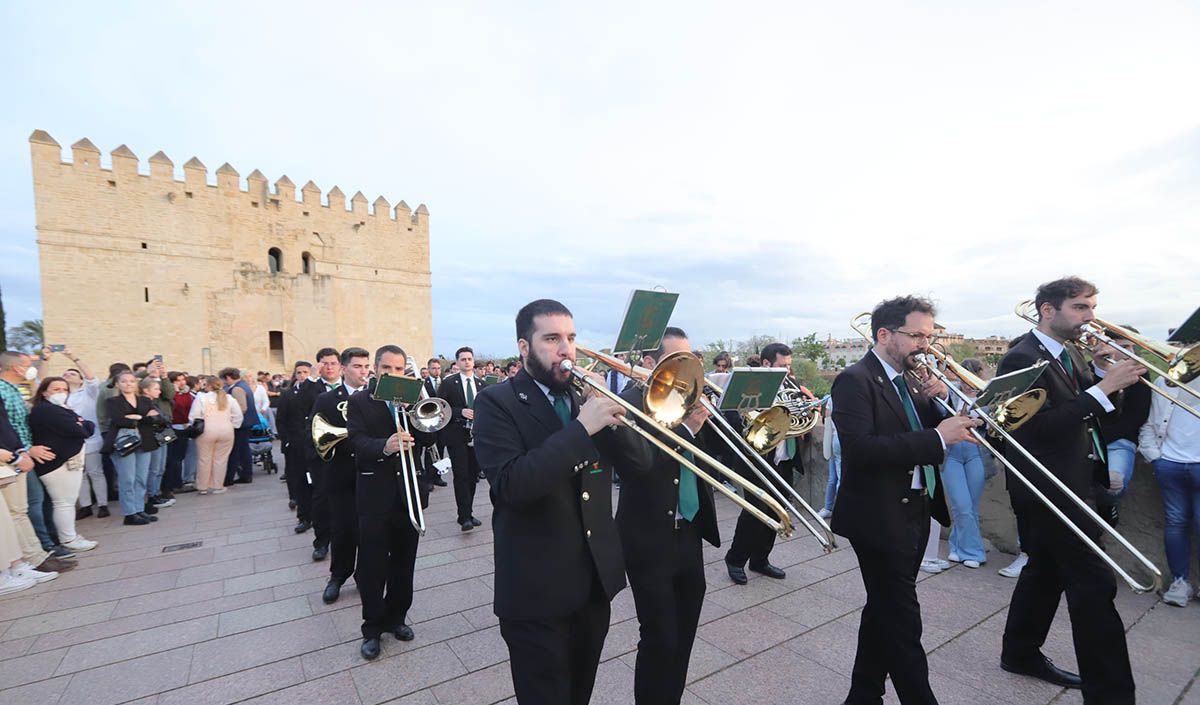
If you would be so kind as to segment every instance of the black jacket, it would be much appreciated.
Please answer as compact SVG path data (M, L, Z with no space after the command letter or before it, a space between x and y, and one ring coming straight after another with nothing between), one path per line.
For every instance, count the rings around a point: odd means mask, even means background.
M651 568L675 550L675 515L679 500L680 463L655 445L643 440L650 461L649 465L619 463L615 468L621 479L618 508L615 519L628 567ZM699 510L693 521L701 536L713 546L720 546L720 537L716 521L712 486L697 478ZM677 427L674 432L707 452L707 425L695 440L685 427ZM644 411L642 389L635 387L619 395L631 404ZM716 475L706 465L699 466L711 475ZM673 449L682 451L678 444L671 443Z
M86 440L94 431L94 423L84 419L71 409L48 402L43 401L34 405L30 411L28 421L34 445L43 445L49 447L56 455L55 459L35 466L36 473L40 476L56 470L81 451Z
M890 538L910 535L905 526L915 516L908 505L913 500L912 483L916 465L941 465L945 450L935 427L943 418L932 400L924 400L909 386L915 407L924 430L912 431L898 391L873 351L869 351L861 360L848 367L837 376L832 387L833 417L839 436L842 452L842 476L833 514L832 530L846 538L887 550ZM950 525L942 484L939 480L930 503L930 513L942 525Z
M1146 384L1138 383L1114 393L1112 400L1118 412L1105 415L1099 419L1100 428L1104 444L1106 445L1120 439L1128 440L1137 445L1139 430L1149 417L1152 393ZM1094 376L1094 363L1091 367ZM1147 373L1146 379L1150 379Z
M358 475L356 482L356 506L360 515L394 515L407 517L407 505L403 490L403 480L400 476L401 454L384 455L384 451L387 441L397 430L394 417L386 402L371 398L376 383L373 379L367 388L351 396L348 401L347 414L348 442L353 450ZM426 483L418 482L422 507L428 507L428 488ZM427 434L413 433L418 442L428 442Z
M314 462L318 459L311 435L311 416L318 397L327 391L328 387L322 378L316 377L305 380L302 384L293 384L281 399L276 421L278 431L285 444L285 450L293 444L297 444L303 449L308 462Z
M10 423L7 411L3 404L0 402L0 447L14 453L24 448L19 435Z
M565 616L584 606L596 585L610 599L625 586L623 557L611 505L611 468L614 463L633 472L645 472L650 462L644 441L629 429L605 430L591 437L577 420L562 426L546 396L524 369L508 384L490 386L476 397L475 452L489 482L493 511L495 563L494 613L501 618L533 619ZM572 420L578 415L580 403L577 394L572 393ZM604 468L596 466L604 450Z
M149 412L156 409L155 403L147 397L140 395L136 397L136 407L129 404L121 393L105 400L110 422L109 431L105 434L102 452L112 453L113 443L123 430L136 429L141 439L141 445L138 450L144 452L152 452L160 446L155 437L155 433L167 427L170 419L161 415L149 416ZM133 414L142 415L140 420L124 418Z
M465 392L461 374L455 374L444 378L439 385L437 395L445 400L450 404L452 411L452 419L448 425L439 432L439 440L444 445L465 445L471 437L466 428L466 420L462 415L463 409L467 408ZM489 385L479 377L475 376L476 402L480 393Z
M354 449L348 438L335 445L333 456L325 465L328 470L326 477L331 491L342 490L351 490L355 487L356 469ZM348 409L350 394L343 383L334 390L321 393L317 398L312 410L312 416L320 415L331 425L343 428L347 426L345 413Z
M1081 354L1068 345L1066 349L1072 360L1077 386L1069 377L1059 361L1051 355L1034 334L1026 334L999 362L997 374L1005 374L1046 360L1049 364L1033 387L1047 390L1048 399L1036 415L1013 433L1013 438L1034 456L1081 498L1091 498L1095 486L1107 484L1107 470L1095 455L1090 431L1098 426L1098 418L1106 415L1102 404L1085 390L1095 384L1096 380ZM1025 476L1090 534L1097 537L1101 531L1092 521L1084 521L1076 507L1069 506L1059 490L1017 450L1006 444L1004 455ZM1008 487L1014 503L1031 506L1038 501L1019 479L1008 478Z

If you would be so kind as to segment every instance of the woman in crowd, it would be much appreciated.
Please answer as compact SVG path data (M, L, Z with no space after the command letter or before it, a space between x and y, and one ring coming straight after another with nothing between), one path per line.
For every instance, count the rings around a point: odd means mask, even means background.
M193 423L198 419L204 419L203 432L195 438L198 457L196 479L196 488L199 494L217 494L225 492L224 482L228 459L234 442L234 429L241 427L243 416L240 406L232 400L224 390L220 380L210 376L204 383L204 391L197 395L191 407L189 419Z
M980 528L980 505L986 478L983 451L973 443L959 442L947 447L941 475L952 520L949 536L949 561L961 563L970 568L979 568L987 559ZM961 362L962 366L978 377L984 368L978 359L967 358ZM947 372L957 387L969 396L974 396L973 390L957 380L951 372ZM952 395L952 401L959 399L956 395Z
M153 403L148 397L138 394L138 380L131 371L119 372L115 381L116 395L106 400L106 408L111 427L105 437L104 450L110 453L117 471L120 502L126 525L145 525L157 520L156 514L159 510L145 502L151 451L156 449L158 445L153 432L152 419L159 414ZM139 442L135 450L124 455L116 451L117 446L131 436L138 438Z
M95 424L68 407L69 384L63 377L47 377L40 384L33 398L33 404L28 420L34 444L48 447L55 455L54 459L36 465L35 470L51 499L54 522L62 545L75 552L87 551L96 547L97 543L77 534L75 528L75 504L79 496L85 462L84 446L95 430Z
M82 362L68 351L63 352L78 366L67 369L62 375L69 385L70 391L67 405L80 416L96 425L94 432L85 442L83 479L80 484L78 520L93 515L93 494L95 498L96 515L101 518L108 517L108 485L104 472L101 450L103 440L98 417L98 402L100 398L101 383Z
M827 519L831 517L840 481L841 467L841 446L832 417L832 400L830 399L824 406L825 415L823 441L822 447L824 456L828 462L828 475L824 505L819 514L822 518Z

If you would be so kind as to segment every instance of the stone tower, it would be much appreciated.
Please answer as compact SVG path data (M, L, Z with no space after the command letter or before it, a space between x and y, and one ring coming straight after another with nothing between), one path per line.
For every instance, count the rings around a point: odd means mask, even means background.
M216 184L210 184L206 166L195 157L183 164L183 180L177 180L173 161L160 151L148 159L148 173L140 173L138 157L124 144L111 151L111 168L102 168L100 151L85 137L71 146L72 160L64 163L59 143L41 129L30 136L46 343L66 343L101 375L109 363L143 361L162 353L169 368L212 373L225 366L286 372L297 359L311 360L319 347L401 345L419 362L429 357L432 347L428 212L423 204L414 211L402 200L394 208L381 196L370 205L361 191L354 194L347 209L344 193L335 186L325 197L311 180L299 189L284 175L272 187L257 169L244 180L228 162L216 170Z

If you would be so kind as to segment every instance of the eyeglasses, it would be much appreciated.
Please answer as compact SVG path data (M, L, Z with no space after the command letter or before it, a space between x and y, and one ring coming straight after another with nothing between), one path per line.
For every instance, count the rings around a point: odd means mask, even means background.
M931 334L915 333L898 329L890 329L893 333L897 333L905 335L915 342L929 344L933 343L937 338L936 334Z

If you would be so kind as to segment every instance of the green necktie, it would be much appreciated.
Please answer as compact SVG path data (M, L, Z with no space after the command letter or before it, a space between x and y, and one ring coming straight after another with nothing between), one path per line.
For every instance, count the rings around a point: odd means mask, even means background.
M785 441L785 454L788 460L795 457L797 444L795 438L788 437Z
M553 395L554 400L553 407L556 415L564 427L571 421L571 407L566 394L559 394Z
M892 380L900 396L911 427L914 432L922 430L913 402L902 375L899 374ZM926 491L929 497L933 496L936 485L936 475L932 465L922 465Z
M1079 387L1074 375L1073 364L1070 355L1065 347L1060 354L1059 359L1066 371L1074 389L1078 393ZM1096 429L1089 424L1089 431L1097 458L1103 463L1107 464L1105 450L1098 433Z
M469 380L464 379L465 395L467 408L473 408L473 402L475 397L473 385Z
M679 477L679 494L678 503L680 515L689 522L693 520L699 510L697 480L693 472L681 462ZM694 456L690 451L684 450L681 454L690 461L694 461Z

